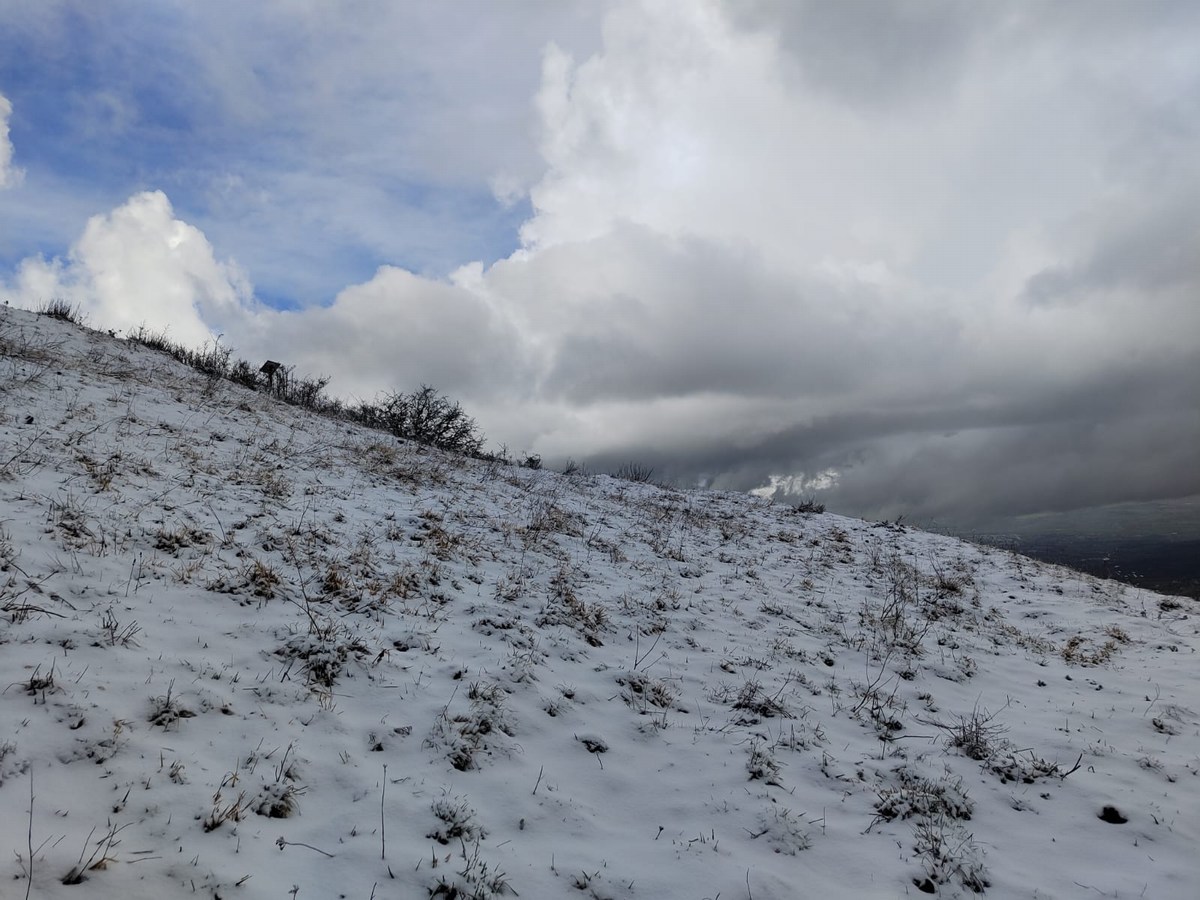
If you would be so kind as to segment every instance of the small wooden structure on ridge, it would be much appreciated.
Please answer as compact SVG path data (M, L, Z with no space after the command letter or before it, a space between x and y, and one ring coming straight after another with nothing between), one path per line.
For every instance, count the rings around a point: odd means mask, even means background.
M259 371L267 377L269 391L273 393L275 388L275 379L282 367L281 363L271 360L267 360L261 367Z

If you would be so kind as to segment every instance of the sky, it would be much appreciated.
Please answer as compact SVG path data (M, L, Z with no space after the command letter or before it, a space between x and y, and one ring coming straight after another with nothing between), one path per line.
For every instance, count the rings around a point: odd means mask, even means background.
M840 513L975 528L1028 516L1141 505L1194 504L1200 486L1200 6L1188 0L1033 2L710 0L355 2L0 2L0 297L23 308L66 298L102 329L163 328L185 344L219 339L250 360L274 358L332 378L331 390L350 399L430 383L466 405L494 446L607 472L632 459L672 483L818 499Z

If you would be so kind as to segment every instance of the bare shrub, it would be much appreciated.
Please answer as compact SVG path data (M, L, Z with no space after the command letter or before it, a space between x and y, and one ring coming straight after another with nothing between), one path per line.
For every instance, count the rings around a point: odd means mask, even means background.
M468 688L468 697L471 704L470 713L451 714L449 704L439 714L425 745L432 748L443 748L452 766L460 772L479 768L477 757L491 755L496 734L502 734L511 737L514 732L514 727L504 707L505 692L501 686L493 682L475 682Z
M165 729L169 728L181 719L191 718L195 716L194 712L184 707L173 694L174 680L169 685L166 694L152 699L151 704L151 710L148 718L151 723Z
M766 837L774 852L795 857L799 851L807 849L811 846L811 839L805 827L802 818L786 808L771 808L770 814L763 812L759 817L759 831L753 834L752 838Z
M259 793L248 806L258 815L270 818L289 818L298 812L298 798L305 793L306 789L296 783L296 765L289 760L294 746L289 745L280 761L274 768L274 780L264 784Z
M948 774L937 781L917 775L906 767L896 770L898 786L880 789L875 807L878 821L888 821L921 817L940 816L960 820L970 820L974 810L974 804L963 787L961 778L953 778Z
M232 382L250 389L256 389L260 386L262 378L259 371L254 366L244 359L236 359L229 367L226 377Z
M925 869L925 879L913 879L919 889L927 893L935 893L938 886L958 880L962 886L976 893L982 893L990 884L989 873L982 860L982 851L973 840L973 836L956 820L943 815L921 817L914 827L915 842L914 849L921 858Z
M72 304L64 298L55 298L39 306L35 312L39 315L78 325L83 325L85 320L78 306Z
M365 425L390 432L398 437L446 450L477 456L482 449L483 439L473 418L469 417L460 404L447 398L431 386L423 385L411 393L392 392L383 395L373 403L363 402L350 412L350 416Z
M62 884L72 886L81 884L88 879L87 872L104 870L117 859L110 854L118 843L115 837L132 823L117 827L110 823L107 832L94 844L91 854L86 853L96 828L90 831L77 862L62 879Z
M616 678L616 682L624 688L621 695L626 704L640 712L648 712L648 706L666 710L673 705L678 696L678 691L670 682L654 678L640 672L635 671L624 673Z
M781 786L780 775L780 765L775 759L770 748L758 742L752 742L746 766L748 775L750 780L761 780L770 785Z
M300 660L310 684L318 687L331 688L346 666L354 659L362 659L370 654L370 648L338 620L312 616L307 631L294 631L274 653L282 658Z
M214 794L212 800L212 809L203 820L202 825L203 831L207 833L215 830L227 821L240 822L247 814L245 792L239 792L236 798L227 803L221 791L235 780L233 776L227 776Z
M1064 779L1081 766L1082 754L1073 769L1064 772L1057 763L1049 762L1035 755L1032 750L1021 751L1006 749L995 756L988 765L988 769L999 777L1002 783L1034 784L1039 778L1056 777Z
M268 392L276 399L288 404L324 414L336 415L342 412L341 403L325 397L325 390L331 379L327 376L295 376L294 366L280 367L269 381Z
M128 334L127 340L163 353L209 377L211 383L220 380L226 380L254 390L264 390L276 400L337 418L345 413L341 403L324 395L330 380L328 376L295 376L294 366L282 366L269 378L264 377L260 370L244 359L233 357L233 348L221 345L219 337L196 349L172 340L166 331L152 332L143 324Z
M792 718L791 713L779 699L779 692L772 696L767 694L759 681L747 680L739 691L732 705L735 710L740 710L741 714L734 720L736 724L747 725L756 724L760 719L777 717Z
M144 323L127 334L126 340L169 355L174 355L173 351L176 345L170 340L166 331L150 331Z
M540 628L552 624L576 629L591 646L604 646L600 635L609 623L608 610L599 602L587 603L577 596L572 585L570 574L564 569L560 569L551 582L551 596L534 621Z
M971 759L982 761L989 759L1003 747L1003 734L1008 730L1005 726L994 721L997 713L981 712L977 706L968 716L958 716L958 722L949 726L943 726L949 733L948 740L951 746L960 750Z
M1090 640L1082 635L1076 635L1068 639L1061 652L1063 659L1068 663L1086 666L1098 666L1108 661L1117 653L1119 648L1117 640L1111 637L1102 644Z
M444 796L434 800L431 805L431 810L439 823L426 836L444 845L449 844L451 840L474 841L486 838L486 832L478 823L475 810L469 806L464 798Z
M654 468L631 461L619 465L617 470L613 473L613 477L635 483L650 483L654 472Z
M506 874L502 871L480 858L479 851L480 842L476 839L469 854L463 843L462 866L456 872L456 877L441 876L436 883L428 888L428 896L433 900L492 900L492 898L516 893L508 883Z

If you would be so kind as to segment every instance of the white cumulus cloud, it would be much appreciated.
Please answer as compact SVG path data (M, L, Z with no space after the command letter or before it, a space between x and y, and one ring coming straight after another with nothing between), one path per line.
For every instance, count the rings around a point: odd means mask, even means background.
M22 171L13 165L14 150L10 136L9 120L13 110L11 102L4 95L0 93L0 189L11 187L18 183L23 175Z
M252 289L235 263L218 261L208 240L200 230L176 218L168 197L159 190L137 194L108 214L93 216L65 258L49 260L39 257L26 259L18 268L12 289L21 305L35 307L58 297L78 306L95 324L108 328L130 330L144 324L153 330L167 330L171 339L196 346L210 340L214 335L241 323L252 306Z

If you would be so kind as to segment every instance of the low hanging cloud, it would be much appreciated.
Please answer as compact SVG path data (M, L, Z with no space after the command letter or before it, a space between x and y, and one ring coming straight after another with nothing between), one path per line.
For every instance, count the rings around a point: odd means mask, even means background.
M335 390L344 397L368 398L385 389L407 389L426 382L454 395L485 404L524 380L522 339L503 312L493 308L484 296L460 285L424 278L395 267L383 267L366 283L346 288L326 307L289 312L261 311L239 332L238 349L246 353L283 358L307 372L335 375Z
M203 234L177 217L163 193L140 194L108 215L95 217L63 260L26 260L10 288L27 303L59 293L80 304L104 327L170 324L175 338L199 342L219 332L245 356L281 358L310 373L333 375L333 388L347 397L430 382L464 401L495 443L609 470L635 459L678 483L817 494L836 510L875 516L980 521L994 517L1200 494L1193 448L1200 445L1200 348L1200 202L1200 115L1189 98L1200 71L1179 24L1195 16L1186 5L1156 4L1157 18L1100 17L1079 29L1042 4L1014 4L1007 15L957 4L898 4L883 29L909 48L898 56L871 21L822 3L630 3L609 9L599 50L577 60L555 45L546 48L536 105L542 174L534 180L518 252L489 266L470 262L439 279L387 265L323 305L283 311L264 307L234 261L220 261Z
M22 171L13 164L13 147L10 137L10 131L9 120L13 110L11 102L0 92L0 189L9 188L19 183L23 175Z

